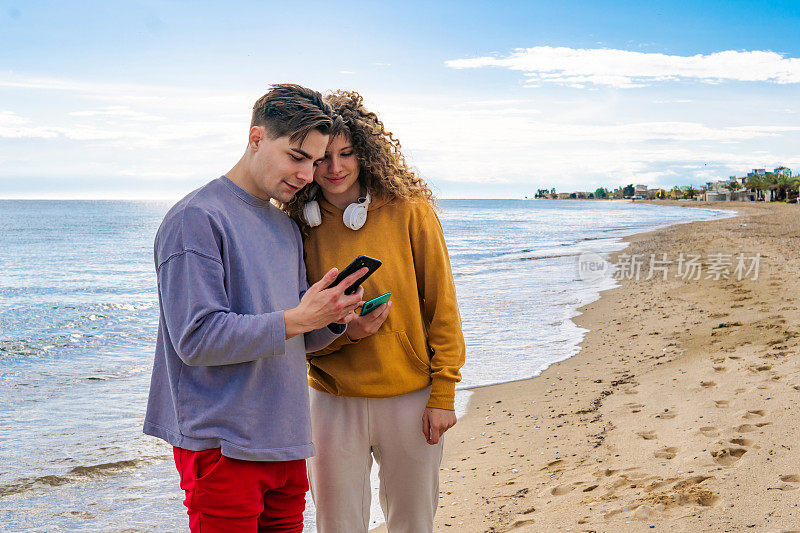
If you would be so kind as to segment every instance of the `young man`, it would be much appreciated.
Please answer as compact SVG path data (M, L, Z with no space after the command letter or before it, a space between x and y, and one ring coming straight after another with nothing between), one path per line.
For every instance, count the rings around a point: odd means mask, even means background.
M293 84L276 85L255 103L246 151L230 172L186 196L168 212L155 238L155 262L159 287L160 322L144 432L163 439L172 445L192 532L302 531L307 481L305 459L314 454L310 428L305 352L322 349L343 332L361 301L362 290L346 297L344 290L367 270L363 268L334 288L327 288L338 274L334 268L318 282L308 288L300 233L292 220L270 203L271 198L285 202L313 178L314 166L324 155L333 118L320 93Z

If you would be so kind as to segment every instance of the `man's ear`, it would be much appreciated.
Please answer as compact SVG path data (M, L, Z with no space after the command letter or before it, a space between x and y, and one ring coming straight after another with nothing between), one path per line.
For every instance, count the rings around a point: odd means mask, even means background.
M260 145L261 140L266 134L265 129L261 126L253 126L250 130L248 140L248 145L253 152L257 152Z

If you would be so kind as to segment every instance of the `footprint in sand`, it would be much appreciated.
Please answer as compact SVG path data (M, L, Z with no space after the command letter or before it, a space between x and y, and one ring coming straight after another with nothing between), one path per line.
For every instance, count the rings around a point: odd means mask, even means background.
M558 496L564 495L570 492L575 488L574 484L563 484L557 486L553 488L549 491L551 495Z
M700 384L703 388L709 388L717 386L715 385L717 384L713 381L701 381Z
M764 410L748 410L742 417L746 419L759 419L764 417L766 413Z
M632 410L630 411L633 413L637 413L641 411L644 406L644 405L636 403L626 403L625 406Z
M512 530L517 529L528 526L534 523L536 519L520 517L513 522L509 527ZM445 525L450 525L449 523Z
M749 439L743 438L736 438L729 440L730 443L735 445L747 447L752 447L755 445L755 441Z
M713 506L719 501L720 497L704 486L703 482L709 479L713 479L713 476L694 476L679 481L667 490L651 494L646 497L644 501L657 502L663 507L672 507L678 505L682 506L687 505L699 505L707 507ZM658 504L654 507L658 509Z
M609 477L615 474L619 470L615 469L606 469L602 470L594 471L593 475L598 478L603 477Z
M735 428L736 431L740 433L751 432L756 431L757 428L753 425L749 424L743 424Z
M670 460L674 458L677 455L678 449L677 447L666 447L654 453L654 457Z
M712 367L714 371L719 372L725 372L727 369L727 367L723 365L715 365Z
M722 449L710 452L714 461L723 466L730 466L738 462L747 451L745 448L726 447Z
M700 484L709 479L713 479L715 476L711 476L697 475L699 476L694 476L681 481L675 484L673 487L674 490L679 490L687 488L696 485Z
M786 482L800 482L800 475L790 474L792 475L784 475L780 476L781 481Z
M544 467L540 469L543 470L551 470L555 469L557 471L563 470L561 468L557 468L559 467L565 463L565 461L563 460L559 459L550 462Z
M725 400L715 400L715 406L718 408L724 408L729 407L730 403L729 401Z
M719 433L718 428L717 428L713 426L707 426L699 428L699 432L705 436L708 437L715 437L719 435Z
M643 431L641 432L637 432L637 435L641 437L645 440L653 440L657 439L657 434L653 431Z

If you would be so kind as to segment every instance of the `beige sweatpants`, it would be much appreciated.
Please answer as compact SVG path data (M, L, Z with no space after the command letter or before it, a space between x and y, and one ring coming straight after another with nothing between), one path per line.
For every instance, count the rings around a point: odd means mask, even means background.
M315 504L318 533L366 533L368 529L371 494L370 477L373 455L379 466L380 501L389 533L431 533L439 494L439 466L442 458L443 438L435 445L428 445L422 432L422 417L430 392L429 388L392 398L362 398L340 397L310 389L313 440L316 447L316 456L308 460L308 470L312 496Z

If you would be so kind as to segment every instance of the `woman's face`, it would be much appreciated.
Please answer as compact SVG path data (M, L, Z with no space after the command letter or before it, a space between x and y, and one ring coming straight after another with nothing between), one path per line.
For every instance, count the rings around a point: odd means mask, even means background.
M325 157L317 166L314 173L314 180L326 195L341 195L352 192L356 197L359 193L358 187L359 164L351 141L344 135L336 135L329 143L325 152Z

